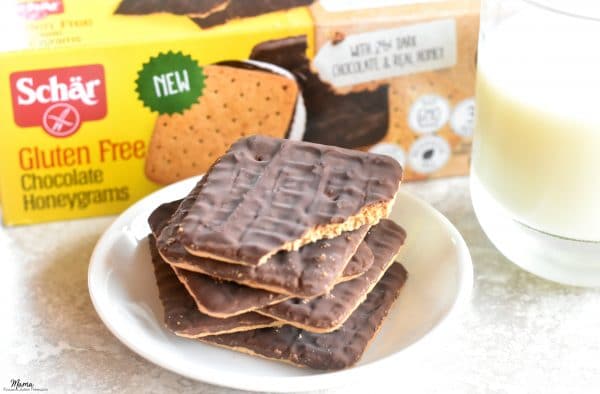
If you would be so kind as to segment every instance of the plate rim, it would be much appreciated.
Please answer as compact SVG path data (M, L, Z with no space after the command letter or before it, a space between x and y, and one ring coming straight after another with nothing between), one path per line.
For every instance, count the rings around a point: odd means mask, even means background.
M94 247L88 266L88 292L94 308L98 316L107 329L126 347L146 360L167 370L190 379L218 386L248 391L295 392L302 390L318 390L337 387L345 383L351 383L377 369L387 366L413 352L437 335L440 330L454 320L455 316L468 305L472 294L474 279L474 273L471 254L463 237L449 219L424 200L400 188L398 193L410 199L435 216L449 232L458 253L458 290L449 309L429 331L401 350L368 363L337 371L325 371L316 375L281 377L242 376L233 372L201 374L184 371L171 365L166 361L141 347L121 333L112 323L98 296L94 294L94 279L111 242L119 234L118 230L131 221L133 217L170 188L177 188L189 183L191 188L203 175L185 179L159 189L137 201L116 217L99 238Z

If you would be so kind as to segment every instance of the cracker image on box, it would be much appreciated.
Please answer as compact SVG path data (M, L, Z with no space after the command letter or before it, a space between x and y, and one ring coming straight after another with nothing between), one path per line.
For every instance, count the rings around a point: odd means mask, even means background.
M203 337L200 341L237 351L299 366L322 370L337 370L350 367L358 361L381 327L384 320L398 296L407 278L407 272L401 264L394 263L387 271L383 277L368 295L366 299L349 317L339 329L330 333L317 334L288 325L275 328L265 328L236 333Z
M226 65L210 65L204 67L205 86L197 103L181 114L161 115L157 118L148 149L145 167L146 177L159 184L168 184L195 175L204 173L214 161L226 151L234 141L247 135L260 134L284 138L296 128L303 127L303 113L302 102L298 100L298 87L293 78L276 73L268 69L240 62L230 62Z
M398 163L389 157L329 146L262 136L253 136L238 140L225 155L221 156L204 177L197 198L182 221L178 234L181 242L189 253L230 263L256 266L266 263L276 252L296 250L309 243L338 236L344 232L355 230L365 225L372 225L388 215L401 182L402 169Z

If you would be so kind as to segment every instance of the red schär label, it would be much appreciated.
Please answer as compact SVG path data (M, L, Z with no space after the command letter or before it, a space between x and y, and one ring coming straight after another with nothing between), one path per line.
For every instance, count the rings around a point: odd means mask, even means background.
M41 0L32 2L18 3L17 6L17 14L21 17L27 20L37 20L42 19L49 15L56 14L62 14L64 10L63 0Z
M21 127L41 126L47 133L55 137L66 137L75 133L79 128L82 122L96 120L104 118L107 112L104 70L102 65L86 65L82 66L18 72L10 74L10 80L14 119L16 124Z

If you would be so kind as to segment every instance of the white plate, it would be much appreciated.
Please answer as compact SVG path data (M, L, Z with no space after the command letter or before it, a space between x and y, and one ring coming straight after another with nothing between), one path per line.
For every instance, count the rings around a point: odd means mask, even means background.
M181 198L189 192L199 178L180 182L153 193L131 207L115 220L98 242L91 258L88 275L88 284L91 298L98 314L112 333L131 349L153 363L190 378L218 385L248 390L286 392L330 388L381 373L396 363L409 361L414 351L462 305L467 302L472 288L472 264L468 249L462 237L449 221L429 205L404 192L400 192L391 217L407 230L408 238L399 258L409 272L409 278L380 332L356 367L336 372L321 372L258 358L177 337L163 327L163 314L156 288L146 239L149 229L146 220L150 212L161 203Z

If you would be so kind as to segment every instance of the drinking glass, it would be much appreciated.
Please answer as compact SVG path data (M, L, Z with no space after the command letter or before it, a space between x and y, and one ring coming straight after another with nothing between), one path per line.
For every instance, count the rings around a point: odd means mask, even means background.
M478 54L478 68L476 102L477 109L471 175L472 202L479 221L487 236L506 257L523 268L541 277L566 284L584 286L600 286L600 49L600 2L588 0L482 0L481 27Z

